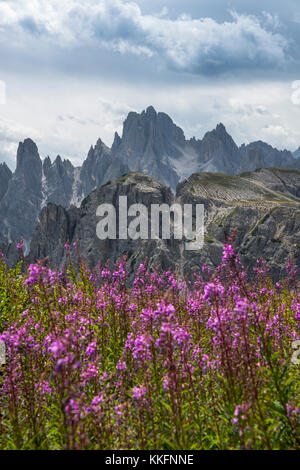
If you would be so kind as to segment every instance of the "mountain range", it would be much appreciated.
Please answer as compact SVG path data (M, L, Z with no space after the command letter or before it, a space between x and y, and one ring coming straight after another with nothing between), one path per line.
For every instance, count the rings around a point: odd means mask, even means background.
M158 112L151 106L141 113L130 112L124 122L122 136L116 134L111 148L107 147L100 138L90 149L81 167L74 167L70 160L63 159L59 156L52 162L49 157L42 160L35 143L29 138L19 144L15 171L11 172L5 163L0 165L0 244L7 247L23 238L26 252L28 254L32 235L38 222L40 212L50 203L69 209L75 210L92 191L131 172L140 172L160 181L174 194L187 178L196 173L220 173L230 175L237 175L241 173L267 167L276 167L300 169L299 149L294 155L286 150L280 151L264 142L259 141L238 147L221 122L213 131L206 133L202 139L186 139L183 130L175 124L167 114Z
M67 253L63 245L70 243L74 265L77 258L73 243L78 241L78 248L82 257L91 268L108 263L112 266L117 259L127 254L131 280L139 265L147 259L149 268L153 269L159 264L163 270L176 270L181 277L190 276L206 263L209 268L214 269L221 261L223 245L230 233L237 228L237 245L241 259L251 275L259 257L263 256L268 262L271 276L277 280L284 277L289 257L293 256L296 263L300 264L300 171L277 168L268 168L245 173L239 176L216 173L197 173L180 183L175 194L165 185L159 181L142 173L132 172L93 191L82 202L80 208L72 207L68 210L59 205L50 203L42 209L38 224L33 234L28 261L32 262L49 257L51 265L61 268L67 260ZM169 240L158 239L140 240L123 239L109 240L100 240L96 235L96 227L98 220L96 213L98 205L106 203L112 204L118 209L119 196L127 196L128 205L140 203L148 207L152 204L194 204L203 204L205 208L205 236L203 249L188 252L185 248L185 240L176 240L173 235ZM149 210L148 228L151 223Z

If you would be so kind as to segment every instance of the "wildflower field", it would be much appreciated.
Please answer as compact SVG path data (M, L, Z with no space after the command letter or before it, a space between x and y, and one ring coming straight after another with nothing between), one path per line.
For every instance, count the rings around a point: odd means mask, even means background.
M258 260L254 276L248 276L229 241L224 247L222 262L213 275L205 265L194 276L194 281L179 280L174 273L155 271L150 273L144 265L140 266L132 286L127 281L127 265L125 260L120 260L113 271L103 265L91 272L82 263L77 274L70 263L63 272L52 271L43 263L8 270L2 257L0 263L0 339L6 347L6 363L0 367L0 449L242 449L299 449L299 366L292 361L292 343L299 338L300 303L294 266L289 263L286 280L275 284L269 278L266 263Z

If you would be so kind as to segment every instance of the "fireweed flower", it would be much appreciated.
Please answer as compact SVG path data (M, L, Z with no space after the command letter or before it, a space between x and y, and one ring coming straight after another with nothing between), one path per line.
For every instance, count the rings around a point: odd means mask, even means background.
M85 384L89 381L93 379L98 377L99 373L99 368L93 363L89 363L86 370L82 372L80 376L83 380L84 385Z
M49 351L53 354L54 358L56 358L66 351L66 343L64 339L56 339L49 347Z
M96 341L92 341L94 342L91 342L88 346L85 351L85 353L87 357L91 357L94 356L97 350L97 345Z
M34 385L35 389L42 395L46 395L51 393L52 391L52 389L48 381L44 380L41 382L39 382Z
M72 282L65 273L51 270L40 263L30 265L27 273L19 273L15 279L0 263L0 287L5 294L0 298L0 340L5 343L6 365L1 369L0 394L3 407L0 416L0 447L6 444L6 435L9 428L9 441L16 448L40 445L34 436L41 435L44 447L81 448L111 448L115 443L118 448L153 448L169 440L172 445L215 446L221 434L232 448L294 448L299 408L297 398L297 368L290 365L291 341L299 337L298 325L300 310L296 286L283 281L280 288L267 279L267 266L259 259L256 275L249 281L229 242L224 248L222 265L213 274L207 269L195 275L195 281L181 282L173 272L148 272L145 265L141 265L132 286L127 281L127 265L121 261L112 271L103 266L92 272L85 267ZM270 425L272 429L284 429L284 433L269 433L269 442L265 430ZM219 423L219 435L210 424L213 420ZM281 404L281 414L274 410L274 402ZM203 430L204 440L197 431L200 421ZM48 429L55 429L56 442ZM51 410L61 410L63 419L59 416ZM281 379L274 385L274 377ZM254 431L247 434L248 427ZM169 423L165 430L163 423Z
M224 244L223 250L223 254L222 259L223 263L227 263L229 261L233 260L235 257L235 252L233 246L229 244Z
M23 246L24 248L24 243L23 239L17 244L17 248L20 250L22 250Z
M297 406L296 407L294 403L290 402L286 404L287 414L288 417L291 418L297 418L298 421L300 417L300 407Z
M300 303L294 301L292 305L292 309L294 310L295 314L295 320L298 321L300 320Z
M93 410L94 411L98 411L100 405L105 402L103 395L98 395L94 397L91 402L91 406Z
M116 366L116 369L120 371L123 371L127 369L127 366L125 361L119 360Z
M208 304L212 304L213 302L217 300L217 301L221 300L224 295L225 290L223 286L221 284L209 283L205 285L203 298Z
M256 267L253 268L253 270L256 274L259 277L263 276L267 276L269 272L269 268L266 262L266 261L261 258L256 260Z
M131 348L133 358L139 363L142 363L146 361L150 361L151 359L151 352L150 347L153 340L151 336L149 335L142 334L138 334L131 344Z
M135 386L133 389L132 395L133 399L137 401L141 401L146 395L147 391L145 387L143 386Z
M30 286L31 284L35 284L39 279L42 273L42 268L37 265L31 264L29 267L29 277L24 281L24 285L26 285Z
M173 332L173 336L175 341L178 345L183 347L187 350L189 350L192 346L192 335L185 329L181 327L177 327Z
M80 405L76 399L71 398L69 401L69 402L65 407L65 411L68 416L73 418L74 419L78 420L80 417L81 412L80 407Z

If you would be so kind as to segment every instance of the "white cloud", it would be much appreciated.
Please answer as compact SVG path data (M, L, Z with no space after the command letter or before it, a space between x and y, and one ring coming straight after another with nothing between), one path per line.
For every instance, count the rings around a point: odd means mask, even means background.
M262 131L265 135L272 136L288 136L288 132L287 131L283 126L279 125L268 125L262 129Z
M239 99L234 98L230 98L229 103L231 107L235 113L240 115L244 118L261 117L269 114L269 113L266 107L261 105L256 104L252 104Z
M17 123L8 119L0 118L0 161L5 161L13 170L15 166L15 160L18 142L30 136L34 139L39 139L39 133L33 128L28 126L24 126Z
M6 86L4 81L0 80L0 104L5 104L6 100Z
M162 10L163 15L144 15L137 3L131 1L113 0L88 0L84 2L77 0L31 0L11 0L0 3L0 41L10 40L16 44L27 35L40 37L67 47L78 45L101 45L117 52L159 57L172 68L185 72L208 74L239 69L264 68L278 68L286 62L288 41L277 31L278 21L268 13L260 20L252 15L242 15L232 12L232 20L220 23L211 18L194 19L184 13L176 19L168 19L166 10Z
M100 119L100 123L101 129L106 135L109 134L114 135L115 131L121 134L122 130L122 126L123 122L130 111L133 111L132 107L131 107L125 103L118 101L109 101L103 98L99 98L98 101L100 109L99 111Z
M292 89L294 90L291 96L291 100L294 105L300 105L300 80L297 80L292 83Z

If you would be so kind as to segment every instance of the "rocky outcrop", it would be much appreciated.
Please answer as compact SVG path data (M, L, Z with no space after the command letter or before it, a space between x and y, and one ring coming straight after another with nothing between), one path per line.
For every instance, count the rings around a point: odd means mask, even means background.
M270 168L264 168L258 169L253 172L248 172L241 175L244 179L247 179L260 185L268 188L281 194L281 198L285 195L300 199L300 170L287 169L276 167L272 167Z
M76 226L80 219L78 208L73 207L68 211L61 206L53 203L48 203L42 210L39 219L39 223L33 235L31 243L30 256L30 260L43 259L49 256L53 265L61 265L64 260L64 255L65 253L64 246L66 242L73 239Z
M176 195L167 187L158 181L140 173L131 173L92 192L82 203L80 208L67 211L61 207L51 204L44 208L41 214L39 224L32 239L30 255L30 262L40 257L49 256L52 264L60 268L66 260L63 246L67 242L78 242L79 251L84 261L91 267L108 262L112 264L120 257L127 254L132 278L138 266L147 259L151 269L160 264L165 269L177 270L181 276L192 276L204 263L213 268L221 261L222 247L228 235L236 228L238 229L237 244L241 258L251 273L258 257L263 256L269 263L271 274L275 280L283 277L289 256L293 256L296 262L300 262L300 201L294 195L300 186L300 173L283 171L279 169L269 169L237 176L208 173L195 174L178 185ZM96 234L97 217L96 212L98 206L103 203L113 204L118 209L119 195L127 195L129 205L141 202L149 208L151 204L205 204L205 242L203 248L197 251L185 251L185 240L151 240L120 240L99 240ZM264 178L269 182L265 185L261 182ZM274 190L274 184L278 187L280 191Z
M185 252L184 272L188 274L195 271L205 262L213 269L220 262L223 244L230 233L237 228L237 236L236 245L239 249L240 258L252 275L257 258L262 257L268 261L272 277L277 280L285 276L285 268L291 255L298 264L300 260L300 202L292 195L300 185L300 172L288 173L279 169L268 169L237 176L209 174L198 174L194 175L178 187L177 195L182 203L193 202L203 203L206 210L205 233L205 243L203 249L198 252ZM284 193L282 185L279 192L275 191L273 184L281 178L283 186L290 189ZM268 181L267 185L262 184L264 180Z

